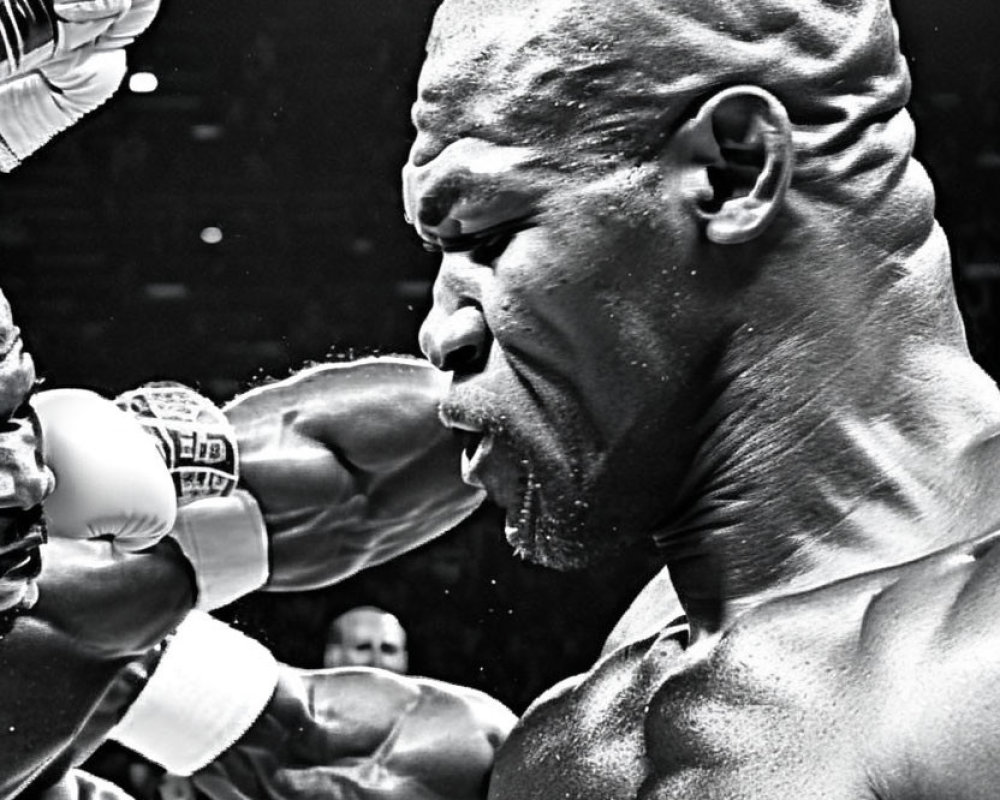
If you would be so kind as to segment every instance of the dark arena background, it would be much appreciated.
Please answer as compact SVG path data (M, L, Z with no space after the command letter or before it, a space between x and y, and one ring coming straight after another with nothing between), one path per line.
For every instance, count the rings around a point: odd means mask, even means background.
M154 92L123 89L111 102L14 173L3 177L0 198L0 278L48 386L87 386L112 394L148 379L171 378L189 383L220 402L267 378L279 378L310 362L377 353L416 353L416 332L428 304L434 262L404 223L397 184L410 139L409 110L433 0L216 0L200 4L165 0L160 18L130 52L131 70L156 76ZM487 507L453 533L409 556L319 593L254 596L224 610L222 616L266 642L283 661L302 667L319 665L327 620L354 605L370 602L397 613L410 634L411 671L485 689L519 711L547 685L592 663L610 627L648 576L630 557L597 571L561 575L520 563L508 552L498 511ZM913 113L918 125L918 151L939 189L939 218L952 240L955 268L973 352L994 376L1000 373L1000 88L995 47L1000 40L1000 10L994 0L948 3L908 0L896 9L914 77Z

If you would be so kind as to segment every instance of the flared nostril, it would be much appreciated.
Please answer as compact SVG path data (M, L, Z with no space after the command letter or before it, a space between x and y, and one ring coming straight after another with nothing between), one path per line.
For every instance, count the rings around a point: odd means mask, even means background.
M431 362L439 369L450 372L463 373L478 371L484 368L490 345L491 337L480 307L470 305L461 307L447 316L442 317L431 314L421 331L420 338L422 350Z
M459 373L478 371L483 365L483 354L478 346L468 344L446 353L441 370Z

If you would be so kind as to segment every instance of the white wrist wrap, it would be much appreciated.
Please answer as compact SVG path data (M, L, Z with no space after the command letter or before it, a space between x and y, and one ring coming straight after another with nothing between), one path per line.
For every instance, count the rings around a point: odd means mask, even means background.
M201 499L179 509L174 527L170 534L178 543L193 567L198 589L196 608L206 610L219 608L260 587L268 578L268 542L265 525L259 506L248 492L238 490L227 496Z
M261 644L204 613L193 611L184 620L166 646L160 662L142 691L109 737L177 774L189 775L207 765L233 744L249 729L268 703L277 683L278 665L271 653Z

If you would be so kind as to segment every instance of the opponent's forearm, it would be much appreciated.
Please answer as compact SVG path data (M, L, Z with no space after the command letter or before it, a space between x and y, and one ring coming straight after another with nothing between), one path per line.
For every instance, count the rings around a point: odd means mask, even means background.
M214 800L241 800L263 796L296 800L305 795L395 800L473 800L484 797L495 752L513 725L514 716L500 704L477 692L432 681L404 677L377 670L335 670L304 672L284 669L273 698L252 728L221 756L194 776L197 787Z
M414 359L380 358L313 367L282 381L251 390L230 403L225 410L239 441L242 484L255 496L264 514L270 543L272 573L266 588L274 590L301 590L328 585L395 556L451 529L478 506L484 494L460 480L462 439L439 422L437 408L449 380L425 362Z
M43 565L39 580L39 601L29 615L42 620L54 631L73 638L81 651L111 658L127 658L142 655L171 632L188 613L195 601L195 586L189 563L172 540L165 539L144 552L130 553L119 551L109 541L52 539L43 548Z
M120 683L122 670L175 628L194 602L193 584L183 557L165 541L145 553L112 553L112 544L104 541L53 540L44 546L38 604L11 617L0 648L0 669L5 677L5 702L0 705L0 730L17 731L5 744L0 779L0 799L12 796L47 768L79 761L78 755L98 743L115 719L93 719L110 687Z

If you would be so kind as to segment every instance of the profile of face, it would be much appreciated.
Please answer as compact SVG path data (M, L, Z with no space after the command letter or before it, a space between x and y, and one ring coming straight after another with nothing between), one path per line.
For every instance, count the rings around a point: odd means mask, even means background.
M408 668L408 656L405 631L395 615L372 607L361 607L344 613L331 623L324 653L324 667L366 666L384 669L404 675Z
M16 509L0 510L0 613L17 607L30 608L38 600L38 590L36 582L42 566L40 549L44 541L40 505L28 510Z
M35 372L32 358L24 349L19 330L14 324L8 300L0 293L0 421L0 510L0 611L32 604L38 595L34 581L40 570L39 548L42 542L41 503L54 487L55 479L50 469L43 463L41 426L27 399L35 383Z
M416 135L402 179L407 216L428 248L442 253L430 311L420 333L421 348L430 361L454 377L441 411L444 424L473 433L462 473L507 511L507 536L516 549L534 561L562 568L591 563L661 527L677 516L700 444L712 426L711 409L726 384L717 356L747 319L747 287L760 271L749 266L764 250L737 247L762 236L778 217L793 168L790 123L782 105L756 86L732 94L726 54L717 57L713 13L699 4L541 0L445 0L435 19L413 113ZM810 0L816 30L844 4ZM769 51L761 69L781 77L782 66ZM697 57L677 42L712 41ZM891 19L880 18L880 30L892 35ZM761 25L776 24L764 8ZM809 30L802 41L821 41Z

